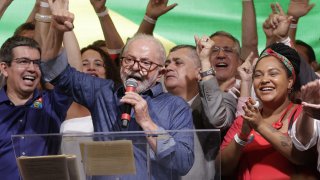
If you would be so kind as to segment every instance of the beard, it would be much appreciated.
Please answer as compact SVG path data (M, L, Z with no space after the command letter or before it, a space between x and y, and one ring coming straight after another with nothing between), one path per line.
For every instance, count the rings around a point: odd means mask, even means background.
M152 76L150 77L146 76L149 74L143 75L142 76L140 72L134 72L130 70L126 70L123 68L121 68L121 74L120 72L121 79L124 85L126 81L126 80L130 78L132 78L138 81L138 85L136 89L137 94L138 93L141 93L148 90L149 89L155 84L156 84L157 76L158 78L158 73L156 73Z

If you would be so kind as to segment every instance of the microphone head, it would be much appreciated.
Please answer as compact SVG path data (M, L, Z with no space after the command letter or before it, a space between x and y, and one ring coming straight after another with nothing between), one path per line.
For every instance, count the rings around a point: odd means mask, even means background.
M128 87L135 87L135 89L138 85L138 84L137 80L133 78L130 78L126 80L125 85L126 87L130 86Z

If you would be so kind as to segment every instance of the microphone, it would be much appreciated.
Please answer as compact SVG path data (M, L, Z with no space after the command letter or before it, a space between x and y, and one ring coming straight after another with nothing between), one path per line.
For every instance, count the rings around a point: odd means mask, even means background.
M131 119L131 110L132 106L129 104L125 103L124 105L123 103L123 110L121 116L122 127L125 128L127 128L129 123ZM136 88L138 84L136 80L132 78L130 78L126 80L125 85L126 92L135 92Z

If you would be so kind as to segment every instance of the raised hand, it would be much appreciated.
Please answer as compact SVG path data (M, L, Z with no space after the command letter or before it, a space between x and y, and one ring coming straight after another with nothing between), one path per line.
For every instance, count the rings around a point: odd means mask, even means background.
M55 0L53 3L53 0L48 0L48 1L52 15L52 21L54 28L62 32L65 32L73 30L74 26L73 25L74 18L74 14L68 11L69 0Z
M316 119L320 120L320 80L316 80L311 82L301 87L301 96L303 108L303 111L309 116Z
M309 13L311 9L315 6L315 4L311 4L310 5L309 0L290 0L289 6L288 9L288 15L293 16L294 19L296 20L303 16L304 16Z
M273 35L273 28L269 22L269 19L272 17L270 17L271 15L264 21L263 26L263 30L265 34L267 39L271 39Z
M292 18L292 16L288 16L283 10L279 3L274 4L276 5L272 4L271 3L272 13L266 21L264 22L263 27L267 37L271 37L280 39L280 40L287 37L288 35L289 28Z
M201 61L206 60L208 60L210 57L212 48L214 44L214 42L207 36L203 36L201 39L197 36L195 36L196 50L199 57Z
M251 52L244 62L243 61L242 65L237 68L239 75L241 79L241 81L249 81L251 82L252 80L253 68L257 60L257 58L253 58L253 52Z
M104 11L105 11L105 6L106 0L90 0L90 2L92 5L96 13L100 13Z
M172 4L168 6L168 0L149 0L146 11L146 15L155 20L157 20L157 18L166 13L172 9L176 6L177 6L177 3Z

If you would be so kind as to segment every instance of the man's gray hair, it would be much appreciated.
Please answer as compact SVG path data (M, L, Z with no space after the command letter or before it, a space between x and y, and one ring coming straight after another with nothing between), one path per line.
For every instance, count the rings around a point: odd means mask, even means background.
M210 34L210 38L212 38L216 36L223 36L227 37L232 40L235 44L235 45L234 49L235 48L237 53L238 53L239 56L240 54L240 43L238 39L236 38L231 34L227 32L223 31L218 31L216 32L211 35Z

